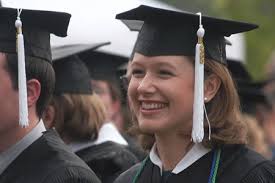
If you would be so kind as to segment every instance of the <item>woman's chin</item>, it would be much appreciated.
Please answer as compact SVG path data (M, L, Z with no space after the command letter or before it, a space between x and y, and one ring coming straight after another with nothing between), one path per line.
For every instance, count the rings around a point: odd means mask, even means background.
M151 134L161 133L159 132L164 131L166 130L159 127L146 125L139 125L139 129L144 133Z

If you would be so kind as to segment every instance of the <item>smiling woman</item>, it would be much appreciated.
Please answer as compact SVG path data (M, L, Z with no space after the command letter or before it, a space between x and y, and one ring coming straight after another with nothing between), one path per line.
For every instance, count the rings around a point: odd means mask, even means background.
M156 182L187 182L191 183L204 182L220 182L224 183L231 182L251 183L256 182L274 182L275 174L275 165L246 147L246 128L240 117L239 98L234 83L226 66L225 41L224 37L236 33L248 31L256 28L256 25L202 16L186 12L179 12L143 6L117 15L117 18L123 20L130 29L137 30L136 22L144 21L142 26L139 30L139 35L129 65L128 75L129 79L128 93L129 105L136 119L135 129L139 134L144 147L151 152L149 156L141 163L133 167L124 173L117 179L116 183L136 182L141 183Z
M193 65L189 62L187 57L166 56L158 57L147 57L136 53L134 59L130 65L131 75L131 79L128 90L129 94L129 102L137 118L138 123L141 130L148 133L173 131L184 130L190 131L192 122L192 110L194 81L193 77L194 73ZM179 123L183 123L183 119L189 128L179 129ZM186 95L182 96L182 91L185 91ZM165 61L169 59L169 62Z
M194 87L194 61L193 57L177 56L145 57L140 54L136 54L133 61L129 64L129 73L131 76L131 81L129 85L128 91L130 107L136 116L135 126L131 129L140 135L141 143L146 150L150 150L154 142L154 133L158 131L164 131L167 133L173 133L178 132L179 135L185 135L189 143L191 138L192 122L192 110ZM220 64L207 59L205 63L206 76L205 87L205 94L207 99L205 101L208 118L211 123L211 140L204 138L203 143L205 146L211 148L223 144L242 144L246 143L246 131L244 121L242 123L239 108L239 100L234 83L227 68ZM206 137L210 136L206 126L205 126ZM166 64L163 60L169 60ZM148 59L153 60L148 62ZM142 133L137 132L142 130Z

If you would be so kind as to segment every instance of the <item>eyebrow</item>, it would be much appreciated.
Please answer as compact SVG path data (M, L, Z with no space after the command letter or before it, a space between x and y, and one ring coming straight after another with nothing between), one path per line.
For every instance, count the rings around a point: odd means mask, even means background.
M162 67L168 67L172 69L176 69L178 68L173 65L174 64L165 63L167 62L163 63L165 62L161 62L157 64L157 66Z

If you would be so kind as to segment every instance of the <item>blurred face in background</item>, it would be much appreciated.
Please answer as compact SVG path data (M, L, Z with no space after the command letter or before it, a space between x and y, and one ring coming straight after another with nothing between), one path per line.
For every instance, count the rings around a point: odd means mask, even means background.
M91 80L92 86L94 91L101 99L105 107L107 116L107 122L113 122L119 130L122 130L123 128L123 122L121 118L120 111L121 106L120 105L120 101L112 97L112 93L110 83L109 85L108 81L100 80Z

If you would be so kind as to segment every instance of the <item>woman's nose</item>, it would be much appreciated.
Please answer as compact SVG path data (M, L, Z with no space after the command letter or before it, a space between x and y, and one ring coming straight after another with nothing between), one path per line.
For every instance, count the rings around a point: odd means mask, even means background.
M139 84L138 89L137 87L138 92L146 94L153 93L154 93L156 89L155 86L153 77L149 74L146 74L145 77L143 77Z

